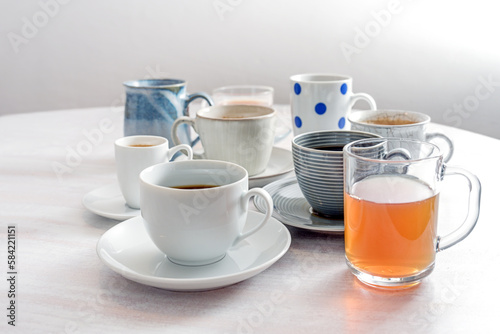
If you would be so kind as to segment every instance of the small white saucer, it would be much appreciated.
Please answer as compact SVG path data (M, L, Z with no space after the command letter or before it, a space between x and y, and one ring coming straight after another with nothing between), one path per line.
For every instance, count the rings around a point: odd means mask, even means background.
M117 183L109 185L94 190L86 194L83 198L82 203L88 210L98 215L108 218L118 220L126 220L140 215L140 210L131 208L127 205L122 195L119 187Z
M344 219L326 218L311 214L311 207L304 197L302 193L295 177L276 181L264 187L272 197L274 206L273 216L285 224L291 226L312 231L319 232L337 234L343 234L344 230ZM265 212L265 205L260 197L254 197L254 205L261 212Z
M271 266L287 252L291 242L291 235L285 226L273 218L257 232L239 243L228 251L223 259L215 263L203 266L184 266L172 263L152 242L145 230L142 217L136 217L116 225L103 234L97 244L97 253L102 262L114 271L133 281L143 284L164 289L180 291L198 291L214 289L234 284L254 276ZM263 214L249 210L246 230L256 225L262 218Z
M292 152L288 150L281 148L277 147L273 147L270 160L267 167L263 172L249 177L249 188L262 187L268 184L284 177L289 173L293 171L294 167L293 163Z

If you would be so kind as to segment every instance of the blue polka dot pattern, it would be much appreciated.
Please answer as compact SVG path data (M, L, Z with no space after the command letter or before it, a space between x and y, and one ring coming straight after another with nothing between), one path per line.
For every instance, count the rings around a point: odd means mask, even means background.
M300 117L296 116L294 120L296 127L299 128L302 126L302 119L301 121Z
M343 129L345 126L346 121L344 117L341 117L339 120L338 125L339 129Z
M294 91L296 95L299 95L301 92L301 87L299 83L295 83L294 86Z
M343 95L344 95L348 92L347 91L348 88L346 83L343 83L341 86L340 90Z
M315 108L315 112L319 115L323 115L326 112L327 108L325 104L320 102L321 103L316 104Z

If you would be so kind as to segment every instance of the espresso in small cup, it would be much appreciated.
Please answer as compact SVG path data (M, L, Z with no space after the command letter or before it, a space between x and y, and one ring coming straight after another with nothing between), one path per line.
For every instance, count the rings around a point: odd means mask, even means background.
M167 138L156 136L126 136L115 141L115 159L118 181L122 193L128 206L135 209L140 209L139 198L139 174L144 169L155 164L169 160L179 151L184 150L187 154L188 159L192 159L192 150L190 146L183 144L170 148Z
M256 232L269 221L273 210L273 203L271 197L265 190L258 188L248 189L248 172L242 167L229 162L208 160L191 160L158 164L144 170L140 175L141 212L147 232L155 245L174 263L193 266L210 264L221 260L229 249ZM252 196L260 196L268 208L258 224L250 230L243 232L247 220L248 202Z
M177 119L172 126L173 141L177 144L181 142L177 135L179 127L184 123L193 127L200 137L204 152L194 152L195 158L200 158L227 161L240 165L247 170L250 176L263 172L266 168L270 159L275 138L276 111L268 107L253 105L225 105L205 108L198 111L195 118L183 117Z

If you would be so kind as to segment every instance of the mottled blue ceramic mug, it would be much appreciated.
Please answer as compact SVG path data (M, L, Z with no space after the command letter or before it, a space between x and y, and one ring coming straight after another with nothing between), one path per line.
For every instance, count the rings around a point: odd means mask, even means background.
M212 99L206 93L201 93L187 94L186 89L187 82L185 80L173 79L144 79L124 82L126 93L126 98L124 124L124 136L141 135L150 135L161 136L167 138L169 142L173 142L171 135L171 129L174 122L178 117L184 116L188 116L188 104L198 98L204 99L209 105L213 105ZM191 144L189 128L185 125L178 130L180 140L184 143Z

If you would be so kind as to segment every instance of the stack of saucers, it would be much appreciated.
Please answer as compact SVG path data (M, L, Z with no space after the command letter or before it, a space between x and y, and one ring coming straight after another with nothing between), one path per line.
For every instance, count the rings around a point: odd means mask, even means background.
M343 171L343 147L349 143L358 140L368 138L381 137L367 132L351 131L328 131L315 131L301 134L295 137L292 142L292 151L295 171L299 186L305 198L312 207L313 214L329 217L337 217L343 215L344 178Z

